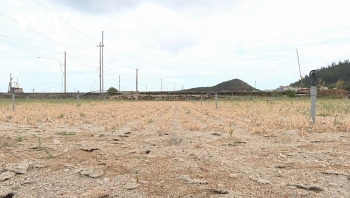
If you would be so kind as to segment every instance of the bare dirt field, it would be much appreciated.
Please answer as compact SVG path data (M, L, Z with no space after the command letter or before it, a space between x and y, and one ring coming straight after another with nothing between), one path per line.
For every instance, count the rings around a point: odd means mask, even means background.
M113 197L350 197L350 117L348 113L349 108L344 100L328 100L318 101L316 123L311 126L309 115L309 101L296 99L283 100L261 99L245 101L220 101L216 110L214 101L199 102L186 101L180 102L139 102L93 101L84 101L78 108L74 102L21 102L16 105L16 110L12 111L9 101L0 102L0 197L88 197L92 198Z

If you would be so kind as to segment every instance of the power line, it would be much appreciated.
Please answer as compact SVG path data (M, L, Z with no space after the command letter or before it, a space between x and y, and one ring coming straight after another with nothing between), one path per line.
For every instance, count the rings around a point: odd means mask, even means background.
M113 55L111 51L107 48L106 49L110 56L109 57L123 64L124 66L125 67L133 70L136 69L132 67L127 65L127 64L122 61ZM142 75L147 77L150 78L155 78L157 77L152 77L146 74L147 73L142 73ZM139 69L139 71L144 71L141 69Z
M52 83L53 81L58 79L63 77L59 77L57 78L52 79L49 81L47 81L43 83L39 84L37 84L31 87L35 87L34 88L48 83ZM26 86L23 88L28 87L30 86Z
M52 11L40 2L37 0L38 1L34 0L32 1L38 4L38 5L48 12L52 12Z
M118 53L124 54L123 55L139 61L147 64L162 68L169 70L169 69L175 71L180 71L175 69L162 66L151 63L140 59L126 54L121 52ZM98 41L81 32L75 28L67 22L65 20L65 25L66 25L77 31L83 35L94 41ZM35 0L37 1L33 1L36 3L48 12L53 12L48 7L43 4L38 0ZM117 58L114 58L114 55L107 49L109 53L111 58L120 62L126 66L126 67L130 68L132 68L128 66L123 62ZM181 71L183 73L189 73L193 74L191 72ZM60 16L56 15L62 20L63 20ZM76 35L78 36L78 35L71 31L69 31ZM109 68L108 65L107 68ZM81 36L80 38L82 38ZM134 69L133 67L132 69Z
M38 55L36 54L35 54L31 51L26 50L18 47L14 45L8 43L4 41L2 41L2 42L15 47L16 48L17 48L21 50L28 52L36 56ZM1 40L0 39L0 41L1 41Z
M109 55L109 57L123 64L124 66L125 67L134 70L135 68L129 66L125 63L113 55L111 51L107 48L106 49ZM149 79L158 79L159 77L147 75L148 71L144 69L138 69L140 72L144 71L144 72L140 74L140 79L143 79L144 81L144 77L147 77ZM204 77L197 74L193 74L193 73L188 72L186 73L191 75L190 76L203 78L212 77L213 75L208 76L207 74L205 77ZM183 76L168 76L162 75L163 79L165 76L165 80L167 78L178 78ZM130 77L134 75L129 75ZM174 70L177 71L181 71L179 70ZM155 64L150 63L153 65ZM157 66L156 64L155 66ZM111 78L110 80L112 80Z
M67 49L67 48L59 43L58 43L47 37L41 34L29 27L27 29L36 34L52 42L53 43L62 47L65 49ZM93 61L96 61L92 59L91 58L80 53L73 50L70 50L70 51L75 53L79 55L87 58ZM6 15L1 12L0 13L1 15L7 18L13 22L17 23L14 19Z
M78 32L91 40L95 42L100 42L98 41L97 40L92 38L79 30L74 27L69 23L66 20L64 24L65 25L66 25ZM51 10L46 6L38 0L34 1L36 0L33 1L36 3L46 10L46 11L54 13L53 12L52 10ZM60 16L56 14L58 18L60 18L63 22L63 20ZM74 34L78 36L78 35L73 32L72 33Z
M178 70L171 68L158 65L148 62L132 56L126 54L118 51L115 51L123 55L128 57L139 61L144 63L158 67L163 68L167 70L179 71L181 70ZM193 74L192 72L180 71L183 73ZM109 52L114 58L114 54L113 56L112 52L109 51ZM119 62L123 62L121 61L118 59ZM107 47L106 49L108 50ZM126 65L125 62L124 64Z
M49 50L42 48L29 44L22 42L7 36L3 35L0 34L0 36L5 37L12 40L16 41L29 46L37 48L43 50L55 53L56 55L56 53L60 53L60 52ZM71 56L67 56L69 57L79 62L79 63L83 63L84 65L84 63L75 58ZM37 56L37 54L35 54L30 51L24 50L25 51L26 51Z
M23 51L25 51L36 56L38 55L36 54L35 54L31 51L23 49L19 47L8 43L4 41L0 40L2 42L14 47ZM29 73L33 71L31 70L29 70L24 67L20 68L23 69Z
M23 0L21 1L23 2L34 9L39 12L38 10Z
M93 61L96 61L92 59L91 58L80 53L73 50L70 50L68 49L64 46L58 43L43 35L37 32L31 28L28 28L29 30L50 41L53 43L62 47L65 49L66 49L79 55L89 59Z
M23 44L36 48L47 51L55 53L59 53L58 52L46 49L32 45L21 41L19 41L13 38L0 34L0 36L10 39Z
M94 41L95 42L100 42L98 41L95 39L94 39L87 35L75 28L70 24L67 22L64 23L68 25L67 26L71 27L73 29L86 37ZM91 40L90 42L92 43Z
M182 74L186 73L191 75L194 76L198 76L198 74L194 74L196 73L180 70L175 69L168 67L166 67L154 64L140 59L126 54L121 52L117 51L119 53L130 58L134 59L147 64L162 68L168 70L176 71L177 72L181 72ZM173 76L167 76L168 78ZM120 59L119 61L121 62Z
M135 69L129 66L119 59L113 56L113 55L107 47L106 50L109 54L110 56L109 57L115 60L116 61L117 61L123 64L124 66L124 67L132 69Z
M34 1L34 2L44 9L46 12L53 13L52 11L40 2L39 1L37 2ZM23 1L25 0L22 0L22 1L32 8L36 10L37 12L41 12L26 2ZM68 29L64 27L64 28L72 33L77 36L81 38L83 37L81 37L74 32L73 32ZM55 13L58 18L62 21L64 20L59 16L59 15ZM66 21L65 22L66 24Z
M18 40L22 40L29 41L37 43L52 43L47 41L42 41L29 39L23 38L13 37L5 35L0 34L0 36L3 36L9 38ZM72 45L90 45L92 44L82 43L60 43L63 45L69 45L67 44Z
M10 17L6 15L1 12L0 13L3 17L8 18L8 19L13 21L16 22L15 20Z
M175 70L175 69L162 66L151 63L140 59L126 54L121 52L117 51L119 53L130 58L137 60L144 63L158 67L159 67L169 70L169 69L174 71L178 71L179 70ZM182 72L188 73L190 72L183 71Z

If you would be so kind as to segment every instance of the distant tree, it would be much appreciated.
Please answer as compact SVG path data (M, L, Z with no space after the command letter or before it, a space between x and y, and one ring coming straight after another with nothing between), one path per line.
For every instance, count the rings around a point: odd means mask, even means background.
M318 87L323 86L325 86L331 88L336 88L338 87L349 91L350 89L350 64L349 59L347 59L343 61L338 61L338 63L332 62L330 65L326 66L321 66L318 70L317 68L318 72L319 79L322 78L322 82L318 80ZM303 87L310 87L310 79L306 74L305 76L302 80ZM289 84L291 85L289 86L295 87L300 86L301 83L299 79L297 82Z
M284 93L289 97L295 97L295 92L291 90L288 90Z
M107 91L109 95L117 95L115 94L119 91L115 88L113 87L110 87Z
M323 79L321 78L318 79L317 88L320 89L325 86L325 81L321 80Z
M338 89L342 89L343 88L344 82L343 80L338 80L336 83L336 88Z

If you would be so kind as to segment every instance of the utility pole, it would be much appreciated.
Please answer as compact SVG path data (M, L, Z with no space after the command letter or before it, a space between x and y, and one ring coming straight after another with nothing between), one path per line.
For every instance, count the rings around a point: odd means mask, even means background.
M66 50L64 53L64 93L66 93Z
M162 78L161 80L161 93L162 91Z
M301 89L303 87L302 78L300 66L299 58L298 54L298 50L296 48L297 57L299 69L300 76L301 84Z
M99 65L100 79L100 93L102 93L102 80L101 71L102 73L101 66L101 41L100 44L96 47L99 47L100 48L99 57L100 55L99 60Z
M104 89L104 82L103 67L103 46L104 48L103 39L103 30L102 33L102 44L100 41L100 43L97 47L101 48L100 49L100 61L99 59L100 67L100 93L102 93Z
M102 44L101 49L102 47L101 54L102 55L101 60L102 74L102 92L104 89L104 76L103 72L104 74L103 69L103 49L104 45L103 40L103 30L102 32Z
M10 80L8 89L8 93L11 93L12 91L12 75L10 72Z
M256 80L254 86L254 92L256 88Z
M121 89L120 91L120 74L119 76L119 81L118 86L119 84L119 89L118 89L120 93Z
M12 101L12 109L14 112L15 108L15 87L17 86L13 87L12 86L12 75L10 72L10 76L9 89L9 93L11 93ZM17 84L18 86L18 81Z
M138 92L138 69L136 69L136 92Z

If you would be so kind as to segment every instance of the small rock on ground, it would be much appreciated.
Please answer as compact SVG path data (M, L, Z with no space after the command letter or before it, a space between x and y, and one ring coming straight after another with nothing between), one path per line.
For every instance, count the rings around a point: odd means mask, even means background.
M265 179L260 178L260 179L257 180L258 183L263 184L270 184L270 181Z
M3 181L4 181L16 175L15 174L14 172L7 171L3 173L0 175L0 182Z
M27 162L22 162L18 163L10 163L5 166L5 170L14 172L18 174L23 174L27 173L27 169L29 168L29 163Z

